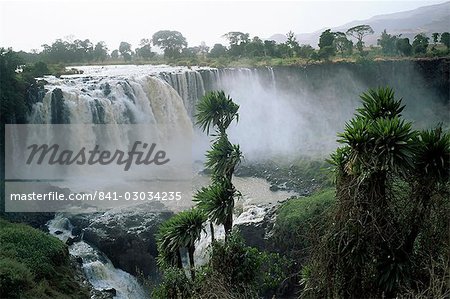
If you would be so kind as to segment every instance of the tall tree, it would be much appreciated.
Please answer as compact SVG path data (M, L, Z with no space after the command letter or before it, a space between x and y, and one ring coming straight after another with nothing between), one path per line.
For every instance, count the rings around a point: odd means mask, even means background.
M93 55L94 47L92 43L89 39L84 39L86 40L78 40L74 41L75 44L79 53L80 61L90 61L93 59Z
M276 42L272 40L265 40L264 43L264 50L265 56L274 57L277 55L277 51Z
M9 123L25 123L27 110L26 101L27 87L20 75L15 71L25 62L11 49L0 48L0 122L3 130L3 125ZM2 130L0 138L4 136ZM3 146L0 151L3 152ZM4 142L3 138L0 142Z
M334 46L335 35L330 29L326 29L320 36L319 41L319 57L328 61L330 57L335 55L335 44Z
M249 35L248 33L236 32L229 32L223 35L229 42L231 47L233 45L238 45L248 43L250 40Z
M233 100L222 91L207 93L197 105L196 124L209 135L211 129L215 129L215 133L216 139L213 143L211 148L206 155L207 160L205 166L212 171L212 184L208 187L203 188L195 193L194 200L198 202L198 207L205 211L212 221L223 225L225 230L226 238L230 235L233 223L234 198L240 195L232 183L232 177L236 166L240 163L242 155L238 145L234 145L229 142L226 131L229 126L234 120L238 121L238 112L239 106L233 102Z
M262 40L257 36L255 36L252 40L252 41L246 44L245 49L246 56L251 57L259 57L264 56L264 44Z
M356 38L357 41L356 46L358 50L362 55L364 47L364 42L363 40L365 36L369 35L374 33L374 32L370 25L359 25L348 29L346 33L346 34Z
M97 61L104 61L108 56L108 49L105 43L101 41L96 44L93 51L93 59Z
M143 38L145 39L141 39L139 46L141 47L137 48L136 49L136 56L137 56L145 60L151 59L151 58L155 56L156 53L151 51L151 41L148 39Z
M450 134L444 132L441 125L433 130L427 130L420 132L416 140L416 145L413 171L411 171L412 177L409 181L411 186L410 196L411 200L415 203L413 213L412 223L410 223L409 232L406 236L403 247L408 256L412 256L415 242L429 217L439 185L444 185L449 181L450 171Z
M393 90L389 88L375 89L361 95L362 107L358 108L354 118L348 122L338 140L343 146L332 157L332 161L336 166L336 187L337 207L329 233L326 238L323 256L323 274L326 279L322 281L328 293L339 297L352 298L378 297L382 294L391 297L392 291L404 273L403 268L399 267L396 252L402 237L396 229L391 208L391 187L393 175L405 175L412 170L415 131L411 130L411 125L400 118L404 107L400 100L395 99Z
M437 49L436 48L436 46L439 41L440 33L434 32L436 33L432 33L433 45L432 51L433 50Z
M204 41L202 41L200 45L198 47L198 51L200 55L204 58L209 52L209 48L210 50L209 45L208 47Z
M298 50L298 56L304 58L311 58L314 52L315 53L314 49L311 45L307 44L305 45L301 45Z
M114 59L118 59L119 57L119 50L116 49L112 51L111 54L111 58Z
M382 33L379 39L378 38L377 43L380 47L381 46L383 54L388 55L394 55L397 51L396 42L397 44L397 36L388 34L386 30L386 28Z
M126 61L131 61L132 56L131 55L132 53L131 48L131 44L127 42L121 42L119 46L119 51L121 55L124 59Z
M56 63L61 62L70 62L74 61L73 57L71 54L70 47L69 49L70 45L68 42L61 39L58 39L53 42L51 46L45 44L41 46L44 48L43 53L46 57L48 61Z
M450 50L450 33L448 32L443 32L441 35L441 37L440 42L446 46L447 48L447 52L449 52Z
M429 43L429 38L424 34L422 33L415 35L414 40L412 46L414 54L426 54Z
M171 59L179 57L180 54L183 48L187 47L187 42L184 36L180 32L176 31L165 30L161 30L152 35L152 39L153 45L161 48L164 52L164 56Z
M249 34L248 33L236 32L229 32L223 35L223 37L224 37L228 40L230 45L229 54L233 56L238 57L244 55L245 51L245 48L246 44L250 42Z
M410 56L412 53L412 47L410 43L408 38L402 38L398 37L396 43L396 48L400 54L404 55L405 56Z
M17 72L18 68L24 65L24 61L20 58L18 54L10 49L0 48L0 214L4 213L5 205L5 190L4 186L5 172L5 124L22 124L27 123L28 105L29 104L27 100L32 92L33 88L37 89L37 84L33 76L25 74L26 69L22 72ZM35 64L42 65L39 62Z
M299 49L299 45L297 41L296 37L293 31L289 31L286 35L287 39L285 43L285 44L289 50L288 54L291 58L292 57L296 56Z
M342 58L346 53L348 54L350 54L352 53L353 43L351 40L347 39L346 34L342 32L335 32L334 35L335 35L334 42L335 47L338 52L341 53Z
M210 57L215 58L221 57L226 55L227 51L227 48L221 44L214 44L214 45L209 54Z
M201 232L204 230L203 226L206 218L202 210L194 208L177 214L162 224L156 237L158 249L158 262L163 268L173 266L182 268L181 254L180 250L184 248L187 249L190 266L190 271L192 280L195 280L195 263L194 258L195 246L195 242L199 240L201 236Z

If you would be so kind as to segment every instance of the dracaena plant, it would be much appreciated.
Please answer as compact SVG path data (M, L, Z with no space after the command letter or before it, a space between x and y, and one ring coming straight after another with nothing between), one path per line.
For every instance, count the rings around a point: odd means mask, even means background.
M415 156L415 171L417 175L429 179L434 180L437 182L444 182L448 180L450 175L450 134L443 131L442 126L440 126L432 130L426 130L419 133L416 140L417 142L417 148Z
M234 198L240 197L240 193L231 185L227 184L226 180L221 182L216 182L206 187L202 187L194 196L194 201L197 202L197 206L204 211L213 222L223 225L226 233L231 232L232 226L232 218L234 206Z
M195 275L194 268L194 260L195 242L199 240L204 229L204 222L206 221L206 217L203 211L199 209L194 208L189 210L181 212L177 214L162 224L156 237L158 249L158 264L163 267L174 266L182 267L180 250L186 248L188 252L191 272L191 276L194 280Z
M227 95L222 91L213 91L205 95L197 105L196 124L209 135L211 129L215 130L215 140L213 140L211 148L206 154L206 161L205 165L212 173L212 183L209 187L201 188L194 197L197 202L198 207L202 209L209 216L211 221L224 225L225 231L225 238L227 239L231 231L233 220L233 215L234 201L239 195L232 183L232 176L237 165L241 162L242 156L239 146L231 143L228 138L226 131L229 126L235 119L237 122L239 117L238 112L239 106ZM214 229L211 223L212 239Z
M405 106L400 102L403 100L396 100L394 91L389 87L384 88L370 89L364 93L360 96L362 103L362 107L356 109L358 115L369 120L374 120L380 118L391 118L400 117L403 110Z

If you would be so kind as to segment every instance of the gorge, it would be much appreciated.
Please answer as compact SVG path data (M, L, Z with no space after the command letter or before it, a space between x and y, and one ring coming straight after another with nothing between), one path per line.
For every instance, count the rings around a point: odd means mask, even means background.
M193 160L201 162L209 140L194 127L195 106L198 100L207 91L222 89L240 105L239 127L231 127L230 138L240 144L247 165L280 157L289 160L304 156L321 160L336 147L335 137L358 104L358 95L369 88L390 85L407 106L404 115L418 127L427 128L441 122L448 128L449 90L449 59L432 60L382 61L359 63L341 63L314 65L303 67L279 67L224 69L153 66L92 66L78 67L84 74L59 77L44 77L46 92L33 103L29 121L35 124L48 123L79 124L155 124L158 136L162 136L174 128L182 134L193 135ZM148 219L149 212L124 211L100 212L86 216L69 216L70 221L80 230L84 230L83 236L84 240L104 252L116 267L134 274L140 271L147 275L157 276L155 259L156 253L154 234L159 223L171 215L164 208ZM95 133L75 131L71 138L82 141L88 136L95 137ZM266 198L253 198L256 204ZM120 246L123 252L115 252Z

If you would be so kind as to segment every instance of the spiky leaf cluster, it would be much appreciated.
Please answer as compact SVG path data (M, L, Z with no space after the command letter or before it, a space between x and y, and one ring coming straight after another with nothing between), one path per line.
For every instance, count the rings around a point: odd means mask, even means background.
M201 233L203 229L203 224L206 220L206 216L201 209L194 208L189 210L181 212L172 217L163 223L160 228L156 237L159 255L158 263L161 265L169 265L173 266L176 265L177 254L180 248L187 248L193 246L196 241L200 239Z
M206 155L207 159L205 165L208 169L212 170L214 177L219 178L223 176L228 176L233 173L236 166L240 163L242 155L239 145L235 145L230 142L226 136L220 136L213 144L211 150L208 151Z
M356 109L357 115L362 117L366 119L373 120L380 118L391 118L400 117L403 110L405 106L401 104L402 99L396 101L394 91L389 87L384 88L372 89L370 88L368 92L364 93L360 96L362 103L363 107Z
M215 183L210 185L206 187L202 187L194 196L194 201L197 202L198 207L207 213L208 217L217 224L221 224L226 222L228 215L233 214L234 205L234 201L229 199L235 198L235 197L240 195L233 185L228 186L225 182L223 183Z
M238 111L239 105L235 104L229 96L225 95L224 91L213 91L208 93L207 93L197 105L196 124L209 135L210 130L212 127L216 127L220 133L224 133L235 118L238 122L239 116Z
M414 150L413 141L415 133L411 128L411 124L400 119L400 114L404 107L401 104L401 100L395 100L393 91L389 88L380 88L376 90L370 90L362 95L363 107L357 109L357 113L355 117L346 124L345 129L343 133L338 134L338 142L348 145L347 158L337 160L337 152L334 156L335 162L344 163L340 165L350 174L359 175L365 173L375 173L379 171L392 171L400 173L404 172L410 169L413 164Z
M415 159L415 170L418 175L421 176L434 179L438 182L444 182L448 180L450 175L450 134L443 132L442 127L438 127L435 129L422 131L417 137L418 144Z

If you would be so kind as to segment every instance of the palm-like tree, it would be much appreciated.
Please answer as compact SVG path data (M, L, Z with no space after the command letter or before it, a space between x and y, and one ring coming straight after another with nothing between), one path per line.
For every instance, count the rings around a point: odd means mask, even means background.
M388 176L399 175L405 176L412 170L414 157L416 132L411 129L412 125L400 118L404 108L400 100L396 100L393 91L389 88L379 88L368 92L361 95L362 107L357 109L354 118L347 123L343 133L339 134L338 142L344 145L331 156L331 161L336 165L337 177L336 194L339 200L339 205L335 220L336 224L335 229L330 235L330 244L336 244L337 238L348 246L333 248L337 254L336 258L343 257L338 264L331 260L329 276L338 278L335 271L343 271L350 274L342 277L341 283L343 295L350 290L356 294L362 294L365 288L372 288L361 280L361 273L375 269L383 263L391 265L391 261L385 259L396 247L391 244L395 230L393 221L389 211L389 196L387 192L389 185ZM391 280L386 282L384 268L380 267L381 271L372 273L378 278L382 291L390 291L392 287ZM370 245L360 247L362 240L370 240ZM378 266L374 266L372 261L376 261Z
M411 182L411 197L415 203L413 224L410 227L409 233L404 244L405 251L410 255L413 251L414 243L419 233L422 226L430 212L431 201L438 184L444 184L449 181L450 173L450 134L444 132L440 126L433 130L426 130L419 133L416 140L417 146L415 153L414 166Z
M234 120L238 121L239 116L238 113L239 105L235 104L231 98L222 91L213 91L204 96L197 106L196 123L204 131L209 135L211 127L216 130L216 139L213 143L211 148L206 155L206 162L205 166L212 171L212 185L201 189L197 193L193 199L198 202L198 206L205 211L212 221L224 225L226 240L232 229L233 220L234 198L239 195L232 183L232 176L236 166L240 163L242 156L239 145L235 145L230 142L225 131ZM213 237L213 228L211 222L211 232Z
M449 174L450 164L450 134L443 132L442 127L440 126L433 130L427 130L420 132L417 138L418 142L417 150L415 156L415 171L417 176L424 178L431 183L440 183L448 181L450 173Z
M402 99L396 100L394 92L390 87L373 89L361 95L363 107L357 109L357 113L353 119L346 124L344 132L338 135L339 137L338 142L345 144L350 148L346 162L345 168L347 172L358 175L377 174L388 171L403 172L410 170L413 164L412 160L413 158L415 132L411 130L412 124L399 119L404 108L401 103Z
M202 230L204 230L203 225L206 220L206 217L202 211L196 208L181 212L162 224L157 235L157 242L159 254L158 257L158 262L161 267L171 266L175 266L182 268L180 249L186 248L188 252L191 274L191 278L195 279L195 273L194 268L195 264L194 260L195 242L200 239Z

